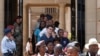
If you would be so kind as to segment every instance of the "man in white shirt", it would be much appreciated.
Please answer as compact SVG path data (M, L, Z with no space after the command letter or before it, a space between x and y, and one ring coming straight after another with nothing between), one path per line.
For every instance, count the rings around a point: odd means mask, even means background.
M4 30L4 34L5 34L1 42L1 51L3 55L4 56L13 56L14 53L16 49L16 45L14 41L12 36L11 29L7 28Z

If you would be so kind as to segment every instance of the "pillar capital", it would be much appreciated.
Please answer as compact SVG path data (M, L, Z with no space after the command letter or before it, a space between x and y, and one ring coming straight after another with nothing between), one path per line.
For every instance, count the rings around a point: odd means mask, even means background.
M60 6L59 9L59 19L60 25L59 25L61 29L65 29L65 14L64 16L65 8L65 4L67 3L60 3L59 6Z
M56 2L60 4L61 3L67 3L69 1L65 0L55 0Z
M60 8L61 7L65 7L66 3L59 3Z

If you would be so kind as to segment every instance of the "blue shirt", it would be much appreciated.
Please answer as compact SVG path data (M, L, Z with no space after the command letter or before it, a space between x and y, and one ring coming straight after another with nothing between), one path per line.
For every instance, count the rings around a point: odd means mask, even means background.
M41 31L39 28L35 30L34 35L36 36L36 40L37 42L40 41L40 35L39 34Z
M40 39L40 40L44 40L46 44L48 41L54 41L54 39L51 35L49 38L44 34Z
M11 40L6 36L4 36L1 42L1 52L3 53L7 53L9 52L14 53L12 52L16 50L16 45L14 41L15 40Z
M69 40L67 38L63 37L62 37L60 41L61 45L64 47L66 47L69 42Z

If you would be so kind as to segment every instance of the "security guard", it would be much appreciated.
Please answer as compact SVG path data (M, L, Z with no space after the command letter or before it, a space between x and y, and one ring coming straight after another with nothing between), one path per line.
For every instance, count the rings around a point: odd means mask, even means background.
M5 34L1 42L1 51L3 55L4 56L14 56L14 53L16 49L16 45L12 36L11 29L7 28L4 30L4 34Z

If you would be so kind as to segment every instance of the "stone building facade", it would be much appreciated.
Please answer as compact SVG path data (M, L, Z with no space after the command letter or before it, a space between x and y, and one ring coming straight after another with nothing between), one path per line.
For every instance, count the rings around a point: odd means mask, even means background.
M30 7L47 7L49 6L54 7L54 6L58 8L59 8L59 15L58 13L59 17L59 18L55 20L58 20L60 23L60 28L62 28L68 31L68 32L72 32L71 31L70 27L71 29L70 18L71 14L70 10L71 0L23 0L23 51L25 48L26 42L28 37L30 37L32 36L29 36L28 32L30 32L27 30L32 30L32 27L30 26L29 25L28 21L29 23L29 19L28 15L29 17L28 11ZM100 26L100 0L85 0L85 42L88 42L88 39L92 37L96 37L100 43L100 28L99 30ZM4 25L4 0L0 0L0 42L2 38L4 34L3 35Z

